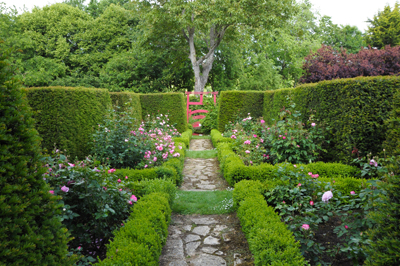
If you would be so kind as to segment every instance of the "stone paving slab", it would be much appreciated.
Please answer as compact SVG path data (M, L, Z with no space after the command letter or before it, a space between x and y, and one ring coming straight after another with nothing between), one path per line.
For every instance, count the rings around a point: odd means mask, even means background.
M217 158L206 159L196 158L185 158L183 173L183 183L180 189L187 191L204 191L221 190L225 190L229 186L225 179L224 180L220 171L219 163Z
M223 215L183 215L173 214L169 231L167 242L163 249L160 259L160 266L186 265L191 266L253 265L252 257L248 250L248 245L243 232L241 230L240 223L235 214Z
M204 150L209 150L214 149L214 148L211 141L208 139L192 139L190 142L190 146L189 150L197 151Z

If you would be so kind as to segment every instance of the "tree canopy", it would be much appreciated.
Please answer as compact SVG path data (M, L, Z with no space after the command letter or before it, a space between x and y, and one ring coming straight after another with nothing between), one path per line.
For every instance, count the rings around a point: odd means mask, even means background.
M400 7L397 2L392 10L389 5L385 6L384 10L379 12L375 15L373 19L369 19L368 22L371 24L366 31L365 40L368 45L381 49L387 45L395 46L400 44Z

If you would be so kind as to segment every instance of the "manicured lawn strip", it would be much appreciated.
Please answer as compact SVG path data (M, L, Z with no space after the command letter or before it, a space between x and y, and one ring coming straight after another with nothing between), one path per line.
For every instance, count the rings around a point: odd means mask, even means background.
M178 190L176 197L172 206L172 210L174 213L185 214L200 214L204 215L219 214L227 214L233 212L232 203L233 205L232 191L225 190L223 191L182 191Z
M263 190L262 184L258 181L249 181L245 180L236 184L233 194L234 202L235 206L239 206L237 213L240 222L249 244L249 248L254 257L254 262L255 266L262 265L306 265L306 262L300 251L300 244L296 242L292 233L280 219L280 216L276 213L272 207L268 206L264 198L261 193Z
M127 222L116 232L114 238L107 247L107 258L97 264L99 265L159 265L159 257L168 235L168 228L171 218L171 210L168 201L168 195L164 193L152 193L145 196L136 203L132 208L132 212Z
M211 139L211 136L209 135L197 136L199 135L194 135L193 134L192 139Z
M208 150L196 151L192 151L188 150L187 152L186 150L186 157L191 158L199 158L208 159L217 157L218 151L216 150Z

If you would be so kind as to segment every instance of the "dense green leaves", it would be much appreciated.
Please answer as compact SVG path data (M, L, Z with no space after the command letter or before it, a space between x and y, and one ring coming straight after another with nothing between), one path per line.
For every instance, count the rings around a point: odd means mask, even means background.
M392 10L389 5L385 6L384 10L380 12L367 22L371 24L368 28L365 38L367 44L380 49L388 45L395 46L400 44L400 6L397 2Z

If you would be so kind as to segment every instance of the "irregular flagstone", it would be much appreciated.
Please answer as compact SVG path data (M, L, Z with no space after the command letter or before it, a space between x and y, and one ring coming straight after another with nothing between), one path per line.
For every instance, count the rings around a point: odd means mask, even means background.
M191 235L187 235L185 239L185 241L186 243L196 241L202 239L197 235L189 234Z
M200 256L195 259L190 261L190 265L197 266L218 266L227 265L225 260L224 259L220 257L207 254L201 254Z
M192 221L196 224L206 224L204 225L212 224L218 222L213 218L209 218L206 217L202 218L191 218Z
M196 151L203 150L207 150L214 149L214 148L210 140L208 139L192 139L190 142L190 150Z
M216 238L211 236L209 236L204 239L204 244L209 245L219 245L219 239Z
M197 234L200 235L204 236L208 234L210 232L210 228L207 226L199 226L195 227L192 231L192 232Z
M198 241L199 242L191 242L186 244L185 249L187 255L190 256L194 255L196 248L202 243Z
M214 252L218 251L218 249L211 247L204 247L200 250L202 251L209 254L213 254Z
M161 258L160 260L160 264L165 265L170 265L168 264L163 264L164 260L165 262L183 260L184 262L185 256L184 258L183 242L180 238L176 239L168 238L166 243L164 247L163 248L164 254Z

